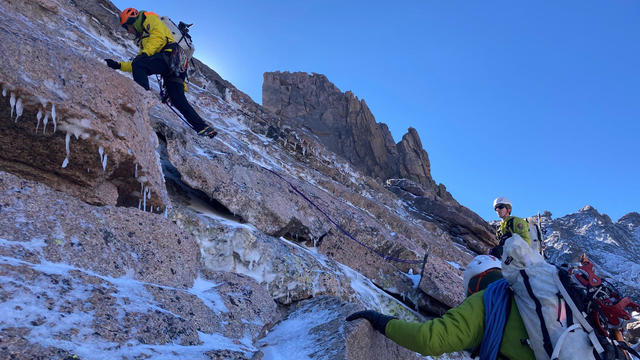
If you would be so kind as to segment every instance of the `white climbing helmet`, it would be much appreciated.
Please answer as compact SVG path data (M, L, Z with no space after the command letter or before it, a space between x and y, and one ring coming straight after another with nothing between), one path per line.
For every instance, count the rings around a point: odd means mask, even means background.
M463 281L465 292L468 287L469 282L473 277L486 271L490 269L495 268L501 269L501 261L497 258L493 256L489 255L478 255L468 264L464 271Z
M495 208L498 204L508 205L511 209L512 206L512 204L511 201L507 198L502 196L498 196L493 202L493 206L494 210Z

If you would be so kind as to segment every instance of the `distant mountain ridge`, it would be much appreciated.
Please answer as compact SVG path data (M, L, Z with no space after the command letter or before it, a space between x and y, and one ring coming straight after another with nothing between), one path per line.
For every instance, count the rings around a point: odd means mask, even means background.
M578 262L581 254L585 253L594 263L601 274L612 279L630 293L636 301L640 301L640 214L633 212L625 215L614 223L607 214L601 214L591 206L587 205L576 213L553 219L549 216L543 216L542 221L549 260L556 264Z

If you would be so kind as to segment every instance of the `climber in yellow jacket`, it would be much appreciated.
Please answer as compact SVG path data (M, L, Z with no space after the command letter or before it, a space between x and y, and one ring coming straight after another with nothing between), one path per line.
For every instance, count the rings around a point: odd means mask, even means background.
M498 242L498 245L490 250L489 254L494 256L500 259L502 255L505 240L511 237L513 233L518 233L530 246L531 244L529 229L529 225L525 219L514 216L511 215L512 207L511 201L506 197L500 196L494 200L493 205L497 214L502 220L499 227L496 232L496 238Z
M133 8L127 8L120 14L120 24L130 33L136 36L135 40L140 50L133 61L124 61L120 62L110 59L105 59L108 66L114 69L128 72L132 72L134 81L149 91L148 75L159 74L163 77L164 86L171 104L177 108L192 128L200 135L212 138L218 133L214 128L206 124L203 120L188 102L185 96L185 86L186 70L177 75L173 73L169 65L171 55L178 46L169 29L161 19L154 12L138 11Z

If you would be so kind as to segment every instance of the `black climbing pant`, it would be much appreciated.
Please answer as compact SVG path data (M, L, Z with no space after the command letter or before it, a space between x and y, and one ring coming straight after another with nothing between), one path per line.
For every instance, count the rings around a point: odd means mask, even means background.
M188 123L193 127L197 133L207 126L203 120L188 102L185 96L184 89L184 83L185 73L182 73L180 77L168 76L170 70L165 57L166 55L161 52L154 55L135 59L132 63L133 80L147 90L149 90L149 83L148 76L155 74L160 74L163 78L164 85L171 103L185 118Z

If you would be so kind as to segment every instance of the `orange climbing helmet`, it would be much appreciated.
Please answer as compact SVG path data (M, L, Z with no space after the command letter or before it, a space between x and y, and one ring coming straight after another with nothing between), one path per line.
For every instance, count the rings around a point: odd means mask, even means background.
M124 27L126 27L126 25L132 24L135 20L138 17L139 13L136 9L132 8L128 8L124 10L123 10L120 15L120 25Z

